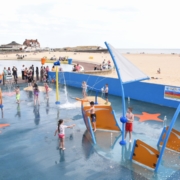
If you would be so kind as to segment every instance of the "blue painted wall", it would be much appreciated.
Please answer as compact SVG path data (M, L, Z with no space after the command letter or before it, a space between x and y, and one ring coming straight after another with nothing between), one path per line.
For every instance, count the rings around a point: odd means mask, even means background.
M180 102L171 100L164 99L164 85L153 84L149 83L141 82L134 82L132 83L126 84L124 85L125 95L126 97L130 97L132 99L138 100L155 104L171 107L177 108ZM59 81L60 83L64 83L64 78L65 76L66 83L67 85L75 87L81 88L82 81L86 81L88 85L96 89L100 89L107 83L109 86L109 94L120 96L121 96L121 90L118 79L106 77L92 75L82 74L70 72L65 72L63 73L59 73ZM49 75L50 79L55 78L55 72L49 72Z

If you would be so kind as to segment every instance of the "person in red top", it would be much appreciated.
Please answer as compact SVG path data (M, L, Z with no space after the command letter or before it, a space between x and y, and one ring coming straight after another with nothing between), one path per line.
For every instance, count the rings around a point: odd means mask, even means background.
M132 140L132 132L133 128L134 114L132 112L132 108L130 107L129 106L126 114L127 122L125 128L125 140L127 136L128 131L129 133L129 141L131 144Z
M78 71L79 73L80 69L80 65L78 63L76 66L76 71Z

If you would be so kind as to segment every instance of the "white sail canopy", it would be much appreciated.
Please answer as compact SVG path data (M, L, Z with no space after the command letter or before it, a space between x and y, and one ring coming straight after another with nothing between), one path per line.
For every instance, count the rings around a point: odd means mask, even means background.
M107 44L110 51L112 51L109 53L113 56L112 58L114 62L115 60L114 64L117 64L117 68L120 74L122 83L126 83L135 81L139 81L147 79L149 79L149 77L140 70L137 67L124 57L121 54L118 49L115 49L112 45L108 44Z

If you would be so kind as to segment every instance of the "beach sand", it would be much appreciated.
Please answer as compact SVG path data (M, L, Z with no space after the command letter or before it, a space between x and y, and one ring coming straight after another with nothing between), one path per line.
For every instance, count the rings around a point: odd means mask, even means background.
M164 54L122 54L142 71L150 77L159 78L157 79L151 79L144 82L152 83L170 85L176 86L180 86L180 76L179 72L180 66L180 56L176 54L174 55L168 54L170 55ZM110 55L107 53L84 53L64 52L42 52L38 53L18 53L22 55L27 55L23 60L23 61L30 60L35 60L40 61L41 58L45 56L49 59L54 56L57 58L66 56L76 61L93 63L98 65L101 64L104 59L109 60L112 62ZM17 58L16 54L0 54L0 60L17 60ZM111 73L113 74L105 75L107 76L117 78L117 75L115 71ZM157 71L160 67L161 71L161 74L158 74ZM94 57L91 60L90 57Z

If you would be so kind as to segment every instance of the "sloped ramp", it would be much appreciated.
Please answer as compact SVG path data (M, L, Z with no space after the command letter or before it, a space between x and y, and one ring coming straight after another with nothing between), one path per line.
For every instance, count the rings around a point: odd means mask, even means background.
M147 144L140 140L136 140L135 142L134 140L134 145L133 149L134 148L132 152L131 159L151 168L154 169L156 168L156 166L159 156L159 151L155 149Z
M120 131L120 129L117 124L113 114L112 113L112 108L111 106L103 105L97 105L96 107L95 105L96 121L96 125L97 129L107 130ZM84 109L82 110L86 111L91 108L89 107L91 106L86 106L82 108ZM87 115L85 116L87 116L91 117L90 116L89 112L85 114Z
M168 141L166 145L166 148L168 148L175 151L180 152L180 132L175 129L172 129L172 130L169 137ZM163 145L163 143L166 137L166 134L169 128L169 126L167 127L163 130L162 137L160 144L161 145Z

